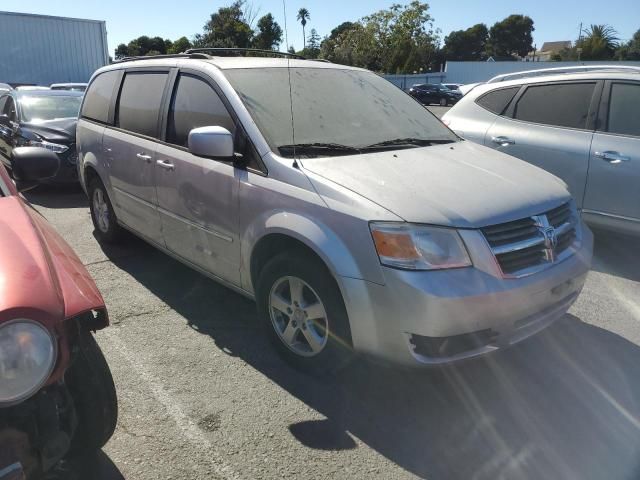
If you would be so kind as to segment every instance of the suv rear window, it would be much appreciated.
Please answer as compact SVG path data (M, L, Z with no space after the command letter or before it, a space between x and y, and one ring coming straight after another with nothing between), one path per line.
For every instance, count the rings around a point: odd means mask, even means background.
M595 87L595 83L573 83L571 84L557 84L534 86L529 86L517 103L514 112L515 119L554 126L582 129L586 128L586 123L593 94Z
M159 114L163 94L168 74L155 72L151 73L142 72L126 73L118 103L116 125L123 129L150 137L156 137Z
M89 87L85 95L81 116L87 118L103 123L108 123L109 108L115 84L119 77L120 72L116 70L112 70L101 74L95 78Z
M187 75L180 75L169 112L168 121L167 142L177 145L186 147L188 142L188 134L194 128L205 126L221 126L234 133L235 125L226 108L213 88L204 81L193 76Z
M608 132L627 135L640 136L640 116L638 113L640 110L640 84L632 84L614 83L611 88L610 105L608 123Z
M489 111L498 115L503 114L506 108L521 87L517 87L503 88L486 93L476 100L476 103Z

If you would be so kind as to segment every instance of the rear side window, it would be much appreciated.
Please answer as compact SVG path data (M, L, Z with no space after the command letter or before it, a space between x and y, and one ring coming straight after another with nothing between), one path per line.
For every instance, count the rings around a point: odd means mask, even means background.
M496 90L486 93L476 100L476 103L489 111L498 115L503 114L506 108L519 90L520 86Z
M640 136L640 85L636 84L630 84L614 83L611 88L610 102L608 124L608 132L627 135Z
M167 142L177 145L187 147L189 132L195 128L205 126L221 126L234 133L235 125L220 97L210 85L201 79L190 75L181 75L178 80L174 95L169 112L167 130Z
M103 123L108 123L109 109L114 88L120 74L118 70L112 70L101 74L95 78L89 87L86 93L82 109L81 116L93 120Z
M582 129L586 128L587 119L594 90L596 83L578 83L574 84L558 84L535 86L528 87L517 103L514 113L514 118L520 120L555 126Z
M139 134L152 137L157 136L157 127L162 98L168 74L164 73L133 72L135 73L126 73L118 102L116 125L121 128Z

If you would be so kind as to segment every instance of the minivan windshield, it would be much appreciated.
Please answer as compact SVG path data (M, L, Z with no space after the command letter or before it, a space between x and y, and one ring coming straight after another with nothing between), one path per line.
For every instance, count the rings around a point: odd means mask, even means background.
M291 90L287 68L233 69L225 70L225 74L242 99L273 151L285 156L293 156L293 146L299 149L297 153L307 156L331 156L355 154L371 149L410 148L457 141L458 137L425 108L397 87L372 72L347 69L298 67L291 67Z
M53 95L49 96L41 95L25 95L20 97L20 104L22 111L23 121L35 123L64 118L74 118L78 116L82 100L82 96L78 95L71 96L61 95Z

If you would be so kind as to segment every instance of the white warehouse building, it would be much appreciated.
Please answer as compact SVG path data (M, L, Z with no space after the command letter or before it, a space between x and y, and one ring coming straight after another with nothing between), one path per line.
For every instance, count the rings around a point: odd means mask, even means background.
M53 83L76 82L87 82L94 71L109 62L106 25L103 21L7 12L0 11L0 82L15 85L49 85Z

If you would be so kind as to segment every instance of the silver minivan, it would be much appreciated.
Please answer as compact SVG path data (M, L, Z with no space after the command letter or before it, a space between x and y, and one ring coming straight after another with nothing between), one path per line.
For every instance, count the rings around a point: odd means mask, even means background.
M407 365L436 365L474 357L512 345L537 332L565 314L582 289L592 259L592 235L580 220L566 185L548 172L495 151L460 139L419 103L381 77L362 69L296 58L226 57L211 49L174 56L127 61L99 69L92 77L83 104L77 130L80 179L88 195L97 239L113 243L124 228L189 266L257 302L261 320L278 351L295 366L317 372L335 370L358 352Z
M443 116L444 122L457 133L467 139L517 157L551 172L566 182L585 221L598 227L630 233L640 234L640 104L640 68L613 66L592 66L588 67L565 67L501 75L473 88L460 102Z

